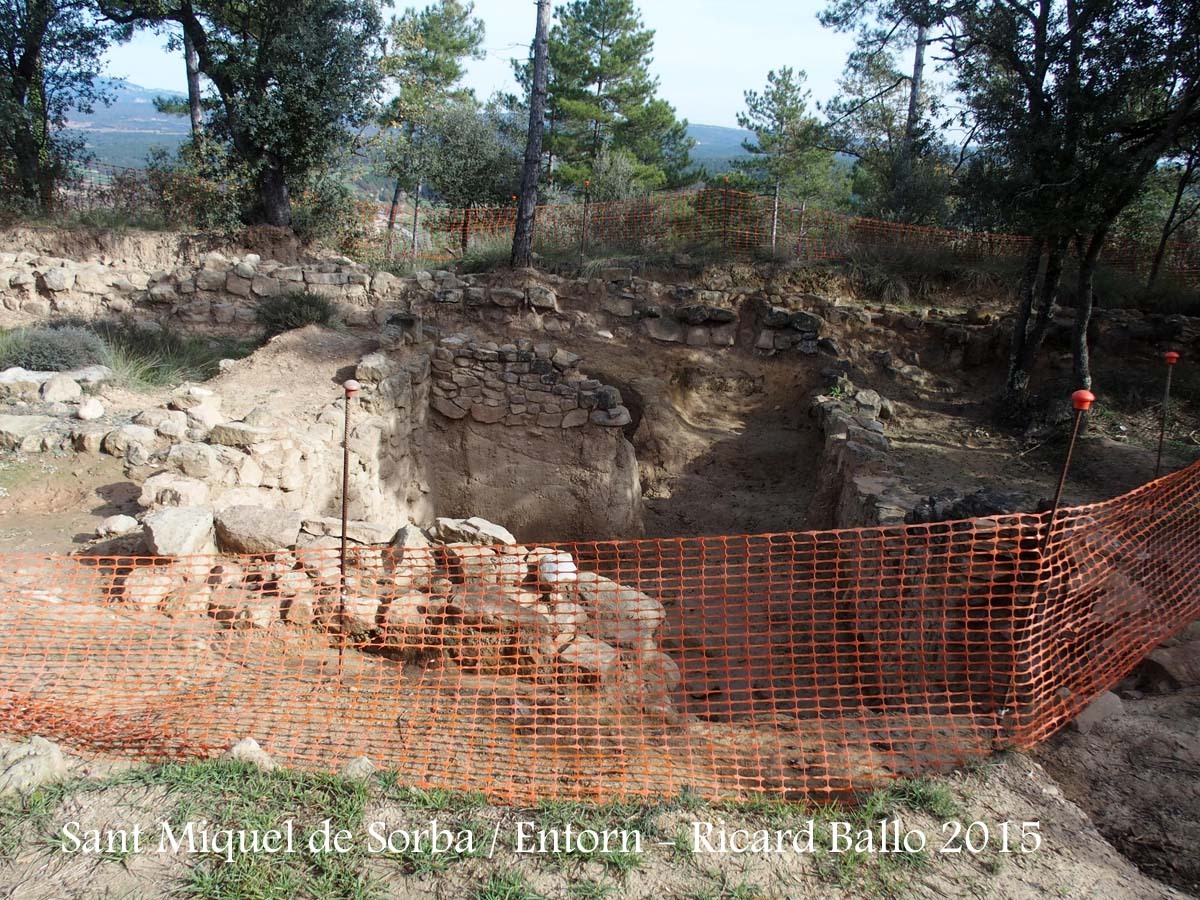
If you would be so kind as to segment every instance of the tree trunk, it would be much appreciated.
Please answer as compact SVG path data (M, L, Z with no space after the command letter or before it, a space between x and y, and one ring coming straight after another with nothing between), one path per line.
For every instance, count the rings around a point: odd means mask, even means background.
M546 100L548 41L550 14L550 0L537 0L537 21L534 45L534 75L531 89L529 127L514 236L511 263L514 268L529 267L532 262L532 239L536 213L538 173L540 164Z
M289 227L292 219L289 192L279 165L273 162L264 162L257 179L259 197L266 223L274 226Z
M390 260L392 248L395 225L402 188L401 181L397 178L394 188L393 195L389 209L387 224L387 238L385 254L386 258Z
M928 43L928 30L926 25L918 23L916 36L908 105L903 144L895 178L893 205L905 221L913 219L911 196L912 175L916 166L916 140L920 119L920 95L923 84L923 78L925 49Z
M193 142L202 134L203 126L200 91L199 70L199 58L189 33L185 29L183 34L190 120Z
M418 243L419 210L423 185L423 179L418 179L414 196L414 206L412 232L411 240L412 258L415 261L417 255Z
M906 154L911 157L919 119L920 93L923 86L923 77L925 49L928 43L928 30L926 25L918 23L915 43L913 69L912 73L905 131Z
M1035 237L1028 250L1017 294L1017 316L1010 342L1009 363L1003 399L1004 406L1010 406L1023 400L1028 388L1028 373L1023 366L1024 352L1028 337L1028 327L1033 311L1033 304L1045 241L1040 237Z
M774 257L777 245L777 238L780 196L780 181L777 179L774 186L773 203L773 210L771 234L771 244L772 256Z
M468 249L470 229L471 207L468 206L463 209L463 216L461 230L461 251L464 258Z
M1170 211L1164 224L1151 266L1147 283L1147 290L1152 289L1156 283L1171 235L1177 227L1176 220L1183 197L1194 173L1198 157L1194 155L1189 158L1183 173L1181 173Z
M1094 232L1079 264L1078 294L1075 320L1072 339L1073 367L1078 387L1091 390L1092 384L1087 336L1094 300L1093 293L1094 273L1107 233L1107 225Z
M1057 239L1047 247L1043 239L1037 238L1031 246L1022 277L1017 321L1015 325L1009 368L1004 394L1004 405L1010 411L1018 411L1027 403L1031 372L1047 331L1060 284L1067 245L1066 239ZM1043 249L1046 249L1046 268L1039 287L1036 281Z

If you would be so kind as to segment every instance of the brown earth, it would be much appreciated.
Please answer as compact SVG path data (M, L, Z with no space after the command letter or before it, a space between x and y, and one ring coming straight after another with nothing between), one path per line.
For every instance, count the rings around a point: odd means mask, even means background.
M367 844L366 823L383 821L389 828L425 826L434 815L449 827L469 827L485 852L476 858L454 858L431 873L414 872L411 857L366 856L359 872L375 879L381 898L457 900L474 895L491 876L514 874L541 897L569 897L592 884L608 886L602 895L641 900L691 900L702 897L769 898L773 900L830 900L885 897L954 898L1004 897L1013 900L1040 900L1047 897L1124 900L1187 897L1138 872L1102 838L1083 811L1066 799L1054 780L1031 758L1011 753L979 769L944 779L956 811L947 819L901 806L896 812L904 828L923 832L929 845L923 859L906 865L885 856L840 860L828 855L691 853L690 835L696 822L722 825L727 829L800 829L810 812L764 815L717 807L649 811L643 829L666 837L665 847L648 836L641 852L623 875L602 863L561 856L516 855L513 841L518 820L546 822L543 810L493 805L457 815L392 800L378 784L370 790L366 813L354 839L360 845ZM184 883L213 861L183 853L158 853L156 836L140 853L109 856L66 854L59 849L59 831L68 820L85 828L129 828L138 823L152 836L163 819L197 816L187 794L175 795L158 786L118 783L106 788L71 792L36 826L26 826L0 869L0 893L15 900L65 900L134 896L151 900L180 896ZM1002 852L997 835L1005 821L1016 836L1025 822L1038 822L1042 845L1032 853ZM988 827L989 841L978 853L949 853L955 828L946 822L982 823ZM73 773L95 777L121 771L121 764L74 759ZM640 827L616 815L604 827ZM490 859L486 854L494 829L500 835ZM670 845L681 835L690 836L682 851ZM315 817L311 810L295 809L296 814Z

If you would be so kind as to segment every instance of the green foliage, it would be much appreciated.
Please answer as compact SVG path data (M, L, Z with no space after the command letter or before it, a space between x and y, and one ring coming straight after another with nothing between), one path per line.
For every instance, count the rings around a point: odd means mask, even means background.
M393 17L388 29L389 51L380 60L380 72L395 83L397 94L383 114L388 123L411 122L430 106L438 107L448 99L466 99L471 95L457 87L465 74L465 62L469 59L483 59L484 22L474 16L474 3L457 0L438 0L420 11L410 7L398 18Z
M171 386L187 381L203 381L217 374L219 360L229 358L240 358L252 351L257 344L226 338L206 338L180 335L167 329L152 328L111 321L85 323L80 320L67 320L51 325L0 332L0 369L14 366L43 371L64 371L101 363L114 371L112 381L133 389Z
M746 112L738 115L738 126L753 132L754 138L742 143L749 157L733 161L733 171L743 176L737 188L769 194L777 189L783 198L802 201L822 200L821 206L836 205L834 184L839 171L832 153L823 147L824 131L819 121L806 110L810 92L804 89L805 73L785 67L768 73L767 84L762 93L745 91Z
M111 321L99 321L90 326L105 344L104 364L114 371L114 381L132 389L172 386L188 381L204 381L218 374L220 360L243 358L258 346L257 341L244 341L231 338L212 338L182 335L165 328L152 328Z
M948 204L953 182L949 147L931 128L927 118L936 108L936 99L926 96L920 97L922 116L914 125L909 144L908 121L910 98L904 88L907 81L890 52L857 50L849 56L837 94L826 107L830 144L853 158L852 197L854 211L869 217L923 224L943 223L951 212Z
M451 102L472 104L474 95L460 87L466 60L483 58L482 44L485 33L483 22L474 17L474 3L457 0L439 0L420 11L410 7L398 18L393 18L388 30L389 48L380 61L380 71L395 89L395 95L384 107L379 116L379 124L383 130L380 154L383 170L395 180L396 186L415 194L420 192L423 180L435 169L435 123Z
M268 337L312 324L321 325L328 325L333 318L334 308L331 302L326 298L307 291L262 298L256 313L258 322L263 326Z
M46 326L17 329L0 334L0 370L16 366L35 371L65 371L105 362L106 346L97 334L83 327L68 325L63 327Z
M473 104L453 104L439 116L435 125L433 163L429 184L444 202L455 209L508 201L517 189L519 177L519 155L517 149L505 141L497 124L491 116L476 109Z
M515 870L499 874L494 874L471 896L471 900L546 900L543 896L532 889L527 883L523 875Z
M548 89L544 151L551 163L550 172L555 180L580 188L592 178L605 151L625 150L644 168L638 179L643 185L675 187L692 182L690 152L694 142L687 134L687 122L676 119L674 108L655 95L659 84L647 70L654 44L654 31L646 29L632 0L575 0L558 10L558 22L550 32ZM533 74L528 63L516 63L516 75L528 94Z
M216 90L221 106L208 125L208 132L223 143L252 177L257 202L252 210L252 218L276 225L290 225L292 212L287 190L302 186L311 174L327 166L333 155L349 141L348 127L365 124L380 86L378 65L382 20L376 0L269 0L248 5L200 2L171 7L152 0L112 0L103 4L106 13L121 21L146 25L179 22L190 36L199 56L199 68Z
M353 186L334 174L326 172L315 176L294 200L292 228L305 241L324 243L344 252L351 252L367 235L368 222L357 193Z
M96 102L107 102L111 96L99 80L103 56L111 42L128 38L128 30L117 28L103 19L88 0L7 0L0 5L0 160L0 206L12 206L24 212L51 211L57 182L84 153L81 139L68 136L64 129L70 112L90 112Z
M253 188L249 172L232 157L225 146L203 137L196 141L188 140L181 145L174 157L163 148L153 148L148 155L146 166L147 179L157 212L165 224L227 234L235 233L243 226L248 212L252 205Z

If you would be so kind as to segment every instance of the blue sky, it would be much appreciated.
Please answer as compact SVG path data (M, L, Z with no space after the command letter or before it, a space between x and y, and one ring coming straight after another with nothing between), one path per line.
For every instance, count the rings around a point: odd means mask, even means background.
M851 42L850 36L824 30L815 18L824 0L642 0L641 9L645 23L657 32L652 71L661 79L660 95L673 104L680 115L695 123L734 126L747 88L762 88L768 71L786 64L806 71L814 98L821 101L831 96ZM486 59L471 64L467 82L482 99L496 90L514 90L509 59L526 55L535 19L534 0L475 0L476 13L487 24ZM165 51L165 36L142 32L128 44L110 50L106 58L108 73L149 88L185 91L182 55Z

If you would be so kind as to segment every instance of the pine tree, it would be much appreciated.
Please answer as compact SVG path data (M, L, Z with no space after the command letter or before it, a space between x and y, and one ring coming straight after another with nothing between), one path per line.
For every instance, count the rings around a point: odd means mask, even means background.
M482 58L482 44L485 33L483 22L474 17L474 3L457 0L439 0L420 11L410 7L398 18L393 19L388 29L389 51L381 61L381 70L398 88L396 95L382 112L380 124L386 130L383 148L385 166L395 182L388 218L388 252L401 195L406 188L414 197L414 219L412 229L412 248L416 248L420 193L435 158L434 125L451 103L474 100L471 92L460 88L467 60Z
M576 0L557 10L558 20L549 38L549 81L546 116L545 150L554 179L577 186L590 177L604 151L628 150L639 163L639 177L646 189L686 182L690 164L689 151L693 142L686 136L686 122L677 121L673 107L655 96L659 82L649 74L655 32L646 28L632 0ZM528 66L518 67L518 79L528 86Z
M750 187L771 192L773 197L772 246L775 245L780 200L783 195L805 201L810 200L827 188L833 163L832 153L820 147L822 129L819 121L808 113L807 104L811 93L803 88L806 73L787 67L768 73L767 83L762 93L753 90L744 92L746 111L737 116L738 126L752 132L754 137L742 143L750 157L734 161L734 170L743 175Z

